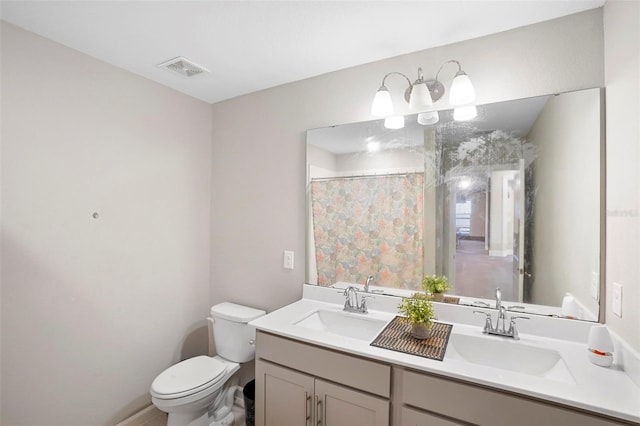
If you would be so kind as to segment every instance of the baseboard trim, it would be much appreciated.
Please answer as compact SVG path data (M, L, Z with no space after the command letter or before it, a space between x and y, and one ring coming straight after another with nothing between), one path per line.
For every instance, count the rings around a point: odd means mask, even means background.
M153 404L144 408L135 414L121 422L115 426L139 426L148 421L152 419L161 413L160 409L159 411Z

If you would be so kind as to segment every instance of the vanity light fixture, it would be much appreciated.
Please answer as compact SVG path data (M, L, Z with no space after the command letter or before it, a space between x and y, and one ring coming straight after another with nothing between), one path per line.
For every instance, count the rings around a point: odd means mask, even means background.
M431 125L437 123L439 120L439 115L438 111L431 111L429 112L425 112L418 114L417 121L419 124L424 125Z
M412 83L406 75L394 71L385 75L372 103L371 114L375 116L385 117L385 127L392 129L401 128L404 124L400 127L389 127L400 125L400 120L394 114L393 102L389 91L385 84L387 78L391 75L399 75L407 81L408 86L404 93L404 98L412 111L421 111L418 117L418 124L429 125L437 123L439 119L438 111L428 111L445 93L444 85L438 79L443 67L451 62L458 66L458 70L454 77L449 90L449 104L456 107L454 111L454 119L460 121L473 119L477 114L475 106L471 105L475 100L475 90L468 76L462 69L460 63L456 60L450 60L441 65L434 79L425 80L421 66L418 70L418 78Z

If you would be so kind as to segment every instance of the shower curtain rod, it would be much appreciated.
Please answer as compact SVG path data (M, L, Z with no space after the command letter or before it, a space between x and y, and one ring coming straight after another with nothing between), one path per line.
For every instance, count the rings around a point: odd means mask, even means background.
M370 174L352 175L346 176L342 176L319 178L311 178L311 182L324 181L328 181L342 179L352 179L373 178L382 177L403 176L407 176L411 174L421 174L425 172L419 171L414 172L402 172L392 173Z

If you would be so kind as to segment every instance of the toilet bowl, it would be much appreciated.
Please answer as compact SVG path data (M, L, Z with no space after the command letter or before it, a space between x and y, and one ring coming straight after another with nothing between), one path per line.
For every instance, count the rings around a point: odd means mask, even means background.
M158 375L152 383L150 391L153 404L160 410L168 413L168 426L208 426L210 423L224 425L233 423L232 407L219 406L233 398L224 398L224 391L231 392L235 389L228 386L229 379L240 369L240 363L252 360L255 356L255 329L247 324L252 320L266 314L265 311L225 302L212 307L210 321L213 325L212 329L218 355L214 357L198 356L183 361L170 367Z

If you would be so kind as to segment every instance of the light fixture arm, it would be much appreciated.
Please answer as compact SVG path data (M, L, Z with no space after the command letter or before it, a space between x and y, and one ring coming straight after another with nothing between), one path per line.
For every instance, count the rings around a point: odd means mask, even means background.
M447 61L441 65L436 75L435 80L438 81L439 81L438 77L444 66L450 63L453 63L457 64L458 68L458 73L462 71L461 64L456 60L449 60Z
M382 86L385 86L385 82L387 78L391 75L398 75L404 78L407 82L409 86L411 86L411 82L409 78L404 74L399 72L394 72L396 71L392 72L391 72L385 75L382 81Z
M398 75L402 77L406 80L408 84L408 88L405 91L404 97L406 102L408 103L410 99L410 95L412 87L412 85L411 81L405 74L398 72L393 72L386 74L383 78L381 87L387 88L386 87L385 83L387 78L391 75Z

